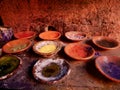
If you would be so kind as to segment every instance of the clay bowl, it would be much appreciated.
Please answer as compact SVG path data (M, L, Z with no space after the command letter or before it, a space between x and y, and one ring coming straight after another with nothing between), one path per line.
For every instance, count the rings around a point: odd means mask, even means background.
M73 41L80 41L86 39L86 34L80 33L82 32L74 31L68 31L70 32L66 32L65 35L66 38Z
M32 42L30 40L26 39L19 39L11 41L10 41L4 45L2 49L4 51L2 52L9 53L19 53L24 51L30 48L32 44Z
M119 42L111 38L103 36L97 36L92 39L92 40L95 45L103 49L109 49L107 50L111 49L115 49L119 47Z
M95 52L95 50L90 46L89 45L78 42L76 43L71 43L65 46L64 50L67 55L76 60L81 60L85 61L90 59L94 56Z
M8 78L14 74L15 74L15 73L19 68L22 63L21 59L18 57L11 55L5 55L7 56L2 56L0 59L0 80L2 80Z
M41 82L45 83L52 84L60 80L61 80L70 73L71 69L70 71L70 65L67 63L69 62L67 62L63 59L54 59L50 58L48 59L38 60L35 64L33 68L33 71L32 72L35 79Z
M18 39L25 38L30 39L34 39L36 35L36 32L32 31L22 31L14 33L14 37Z
M114 56L101 56L97 58L96 57L95 64L96 66L99 71L105 76L109 79L116 82L120 82L120 57Z
M54 56L57 52L59 52L62 46L61 45L58 41L41 41L37 42L35 45L34 43L33 50L34 52L44 57L50 57Z
M56 31L47 31L40 33L39 36L41 39L46 40L55 40L60 38L61 34L60 32Z

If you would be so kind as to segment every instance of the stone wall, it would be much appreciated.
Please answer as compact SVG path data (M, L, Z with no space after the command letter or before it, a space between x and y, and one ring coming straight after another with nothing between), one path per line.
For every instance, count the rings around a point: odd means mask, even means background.
M0 15L2 19L5 26L12 26L14 31L29 30L34 30L39 32L43 31L46 26L52 26L54 27L63 34L67 31L74 30L80 31L85 33L89 36L88 37L99 35L108 36L116 39L120 41L120 36L119 38L120 30L120 0L0 0Z

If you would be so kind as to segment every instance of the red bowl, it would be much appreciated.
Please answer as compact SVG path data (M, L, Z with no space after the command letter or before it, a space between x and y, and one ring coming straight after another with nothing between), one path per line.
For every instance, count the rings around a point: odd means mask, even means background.
M75 43L71 43L65 46L64 50L67 55L74 59L79 60L84 60L85 61L92 58L94 56L95 52L95 50L90 46L86 44L83 44L79 42Z
M95 63L97 69L105 76L109 79L116 82L120 82L120 57L114 56L98 56L100 57L96 58Z
M36 34L36 32L32 31L19 31L21 32L14 33L14 37L18 39L24 38L33 39L35 38Z
M32 44L32 42L30 40L26 39L18 39L16 40L10 41L3 46L3 49L2 47L3 52L8 53L17 53L22 52L28 49L28 47L29 49Z
M39 36L41 39L48 40L55 40L60 38L61 34L60 32L56 31L47 31L40 33Z

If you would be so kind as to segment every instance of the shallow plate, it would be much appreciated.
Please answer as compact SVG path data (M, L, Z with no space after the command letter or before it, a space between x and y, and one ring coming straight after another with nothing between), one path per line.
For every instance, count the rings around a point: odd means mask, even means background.
M6 79L7 78L11 76L11 74L12 76L14 72L15 74L15 72L18 68L21 63L22 65L21 59L15 56L9 55L10 56L6 55L8 56L4 56L0 58L0 80Z
M9 53L17 53L22 52L28 49L28 47L29 49L32 44L32 42L30 40L26 39L16 39L18 40L14 40L9 42L4 45L2 49L4 51L2 52Z
M39 36L41 39L48 40L55 40L60 38L61 34L60 32L56 31L47 31L40 33Z
M115 49L119 47L119 42L111 38L103 36L97 36L92 39L92 40L95 45L103 49Z
M33 49L36 53L43 56L44 57L50 57L54 55L58 52L59 52L61 48L61 44L57 41L41 41L37 42L35 45L34 43ZM53 48L54 48L54 49L53 50ZM42 49L42 50L41 51L41 49ZM43 49L44 49L44 50L43 51Z
M35 79L46 83L55 83L57 81L62 79L62 78L70 73L70 66L69 65L65 60L61 59L45 59L41 60L38 60L34 66L33 69L33 75Z
M65 35L67 39L74 41L80 41L85 39L86 38L86 34L80 33L82 32L74 31L68 31L70 32L66 32Z
M22 31L20 32L14 33L14 37L18 39L24 38L33 39L35 38L36 32L32 31Z
M111 80L118 82L120 82L120 57L114 56L102 56L98 57L95 61L95 64L98 70L105 76Z
M64 50L67 55L74 59L79 60L86 60L91 59L94 55L95 54L95 50L90 46L86 44L83 44L79 42L75 43L71 43L65 46Z

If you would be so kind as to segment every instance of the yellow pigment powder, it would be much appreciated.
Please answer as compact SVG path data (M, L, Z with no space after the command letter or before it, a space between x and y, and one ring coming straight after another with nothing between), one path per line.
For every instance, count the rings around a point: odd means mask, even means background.
M39 52L44 53L48 53L53 52L56 48L57 47L53 44L49 44L51 45L46 45L40 48L39 51Z

